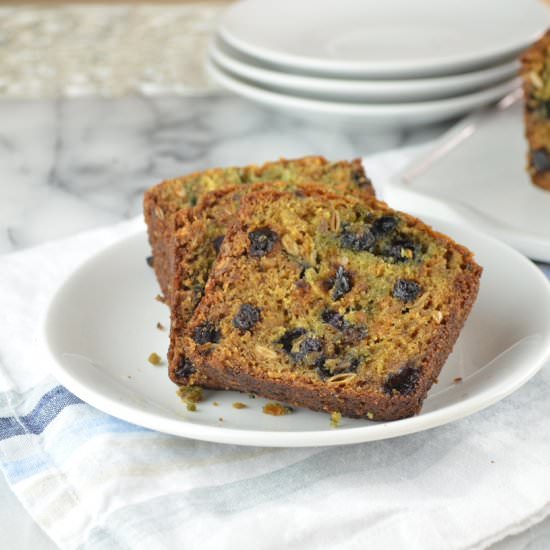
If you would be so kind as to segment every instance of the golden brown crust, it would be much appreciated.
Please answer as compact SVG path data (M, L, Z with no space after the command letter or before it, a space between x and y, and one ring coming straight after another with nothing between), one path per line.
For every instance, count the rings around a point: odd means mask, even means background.
M283 372L277 373L251 369L245 357L246 347L256 342L251 338L234 348L227 348L224 343L202 345L194 340L193 332L211 318L212 311L221 312L223 319L234 314L234 306L224 303L227 289L234 285L239 285L239 274L235 272L235 258L242 257L243 244L255 212L286 194L270 190L256 193L245 198L237 221L228 233L206 289L206 293L187 329L176 353L184 349L197 371L214 382L215 387L255 392L262 396L317 410L330 412L337 411L346 416L384 420L393 420L418 413L429 389L435 381L455 342L476 298L481 269L474 261L471 253L445 236L433 231L415 218L399 213L402 223L419 229L450 253L449 258L457 258L456 275L446 296L445 313L440 322L433 324L430 335L423 344L421 354L401 359L399 364L388 366L392 373L399 373L410 364L420 373L413 390L402 393L381 391L380 382L374 385L367 382L354 385L326 383L315 377L287 375ZM334 206L336 210L357 205L357 201L343 199L314 186L304 186L305 196L318 198L319 208ZM397 214L378 201L367 199L366 203L379 215ZM267 272L277 263L277 243L272 259L263 263L261 269ZM309 302L305 301L302 305L307 312ZM264 353L274 353L267 348Z
M360 158L352 161L329 162L320 155L291 160L283 159L258 166L235 167L224 169L212 169L201 172L196 172L183 177L164 181L145 192L144 199L144 215L153 254L153 267L166 301L170 303L171 284L174 275L173 236L175 229L174 215L182 209L191 207L198 203L204 194L227 186L246 184L262 181L284 180L309 181L330 182L333 189L344 194L352 192L359 193L365 196L374 196L374 190L370 181L365 175Z
M533 183L543 189L550 190L550 82L550 63L549 59L550 43L550 30L545 35L529 48L523 55L521 59L522 64L521 75L523 79L525 135L528 143L527 164L527 170Z

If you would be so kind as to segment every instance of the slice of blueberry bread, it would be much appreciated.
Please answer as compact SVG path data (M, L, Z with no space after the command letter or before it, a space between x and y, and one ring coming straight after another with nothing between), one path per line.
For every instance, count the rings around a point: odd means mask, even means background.
M550 190L550 30L543 37L524 53L522 57L522 71L525 107L524 115L525 123L525 132L528 143L528 171L534 184L544 189Z
M414 218L392 210L378 200L359 200L338 196L319 187L303 185L297 193L262 190L244 197L236 220L227 233L200 302L173 353L186 355L189 384L199 383L204 375L224 388L253 392L265 397L316 410L338 412L346 416L384 420L403 418L417 413L450 352L477 295L481 269L474 261L471 252Z
M284 182L257 183L245 186L239 185L230 186L205 194L195 207L180 210L175 216L174 249L174 276L171 287L171 318L169 362L169 372L171 380L180 385L185 385L191 368L179 342L182 334L203 294L211 270L227 230L236 219L242 198L248 194L270 189L285 191L299 192L302 184ZM200 381L200 385L211 388L219 386L212 380L205 378ZM327 181L323 187L338 192L338 186L331 181Z
M330 162L322 157L315 156L291 160L282 159L259 166L253 165L242 167L220 168L193 173L183 177L165 181L146 191L144 198L144 214L153 256L148 260L153 266L163 294L169 303L171 290L171 284L174 273L172 241L174 232L174 214L180 210L196 205L204 194L228 186L282 180L294 183L309 181L316 181L322 184L328 183L332 189L343 194L361 194L368 197L374 194L372 185L366 176L359 159L351 161Z

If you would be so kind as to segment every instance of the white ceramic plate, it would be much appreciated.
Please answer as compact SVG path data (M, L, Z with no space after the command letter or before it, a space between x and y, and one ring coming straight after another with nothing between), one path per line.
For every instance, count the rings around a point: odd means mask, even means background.
M475 71L447 76L418 79L378 80L325 78L281 72L270 68L226 45L219 38L210 43L209 54L213 61L223 69L235 76L277 91L314 98L333 100L343 100L368 101L385 103L399 101L418 101L445 98L480 89L509 79L518 74L520 64L516 59L508 60L505 63Z
M166 354L168 334L155 328L158 321L168 325L167 308L153 299L159 290L152 271L144 262L150 251L145 233L140 232L121 241L93 257L64 282L50 305L43 329L45 354L53 373L66 387L84 400L112 415L142 426L180 436L224 443L272 446L306 446L348 444L398 436L438 426L476 412L503 398L526 382L539 369L550 353L550 285L538 269L511 248L479 233L437 221L436 226L473 249L484 268L479 298L455 348L441 374L438 384L432 388L420 416L393 422L375 422L345 419L339 429L330 428L328 415L301 409L286 417L271 417L262 413L263 400L232 392L209 392L195 413L188 412L177 396L175 386L168 380L166 367L154 367L146 361L150 353ZM250 408L236 411L230 404L243 400ZM452 382L462 376L462 383Z
M545 31L549 21L549 9L539 0L372 0L277 0L244 0L229 8L222 19L219 31L224 40L242 52L287 68L313 73L395 78L400 77L416 77L465 71L488 65L518 53Z
M480 91L456 97L431 101L406 103L359 103L328 101L309 99L266 90L234 77L220 68L213 61L208 61L206 67L212 78L224 88L264 106L279 110L292 117L305 120L312 124L328 126L340 129L365 131L372 130L401 128L408 126L432 123L458 116L498 100L519 86L519 80L515 79Z
M523 108L520 94L502 105L471 116L461 122L442 137L430 152L413 162L383 189L384 197L392 206L396 200L405 200L397 195L406 195L406 203L417 211L429 214L439 211L438 215L462 224L474 227L501 239L533 259L550 262L550 192L540 189L532 184L525 169L526 164L527 144L524 137ZM435 207L430 198L441 200L445 203Z

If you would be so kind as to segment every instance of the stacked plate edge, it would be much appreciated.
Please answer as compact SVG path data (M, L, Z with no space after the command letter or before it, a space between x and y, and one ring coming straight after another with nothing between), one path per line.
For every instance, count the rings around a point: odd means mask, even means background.
M518 54L544 31L549 22L550 10L536 0L486 0L482 4L471 0L449 0L444 3L433 0L388 0L382 5L376 0L310 0L269 2L265 0L242 0L227 10L209 47L207 69L212 78L223 87L260 104L315 123L351 128L406 126L435 122L458 116L482 106L497 101L517 88Z

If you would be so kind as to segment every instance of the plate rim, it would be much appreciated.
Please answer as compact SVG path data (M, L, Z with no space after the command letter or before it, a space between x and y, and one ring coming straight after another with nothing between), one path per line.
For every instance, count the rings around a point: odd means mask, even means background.
M48 341L49 319L66 285L98 257L112 248L146 233L142 227L101 248L81 263L63 279L51 297L41 320L38 344L41 355L46 358L47 368L58 381L85 402L114 417L146 428L176 436L218 443L252 446L285 447L308 447L353 444L392 438L434 428L468 416L486 408L514 392L535 375L550 357L550 317L548 331L529 366L522 369L520 375L509 380L498 392L486 390L479 395L440 409L397 421L383 422L338 430L328 428L324 430L282 431L248 430L200 424L177 419L159 417L158 413L143 410L111 399L89 387L58 361ZM550 282L541 271L525 257L508 245L477 230L458 226L463 231L485 240L494 247L506 250L528 269L546 288L545 302L547 310L550 315ZM458 225L433 217L426 217L429 224L443 223L452 229Z
M439 74L456 72L476 67L482 67L501 59L516 55L540 37L545 32L543 28L534 31L527 37L509 42L505 49L495 46L467 55L461 55L449 56L447 60L418 60L414 63L409 60L404 62L376 61L363 62L359 61L329 60L321 58L290 54L252 43L248 40L238 36L230 27L232 17L239 17L233 14L251 1L242 0L227 9L221 19L218 31L225 41L238 50L259 60L263 60L285 67L312 73L332 75L381 76L407 77L413 75L433 76Z
M399 98L405 102L407 97L415 96L415 101L435 100L453 96L448 94L457 89L461 92L472 92L510 79L519 72L520 64L516 58L512 58L500 64L483 69L443 76L408 79L381 79L373 80L333 78L281 72L269 67L253 64L252 60L240 59L237 55L246 55L241 52L230 52L221 37L213 37L207 49L208 55L219 67L237 78L247 79L260 85L280 87L290 93L317 93L318 99L323 95L330 100L329 95L333 94L336 100L352 97L358 100L377 101L374 97L390 93L393 102Z
M370 118L385 121L388 117L405 116L432 115L436 114L450 118L455 114L470 110L483 105L497 101L519 87L520 81L519 77L481 91L450 98L422 102L390 103L386 104L348 103L298 97L260 88L232 76L216 65L212 60L208 59L206 65L206 70L221 86L258 103L274 108L305 111L316 114ZM394 122L402 124L402 120ZM451 114L446 113L452 109Z

